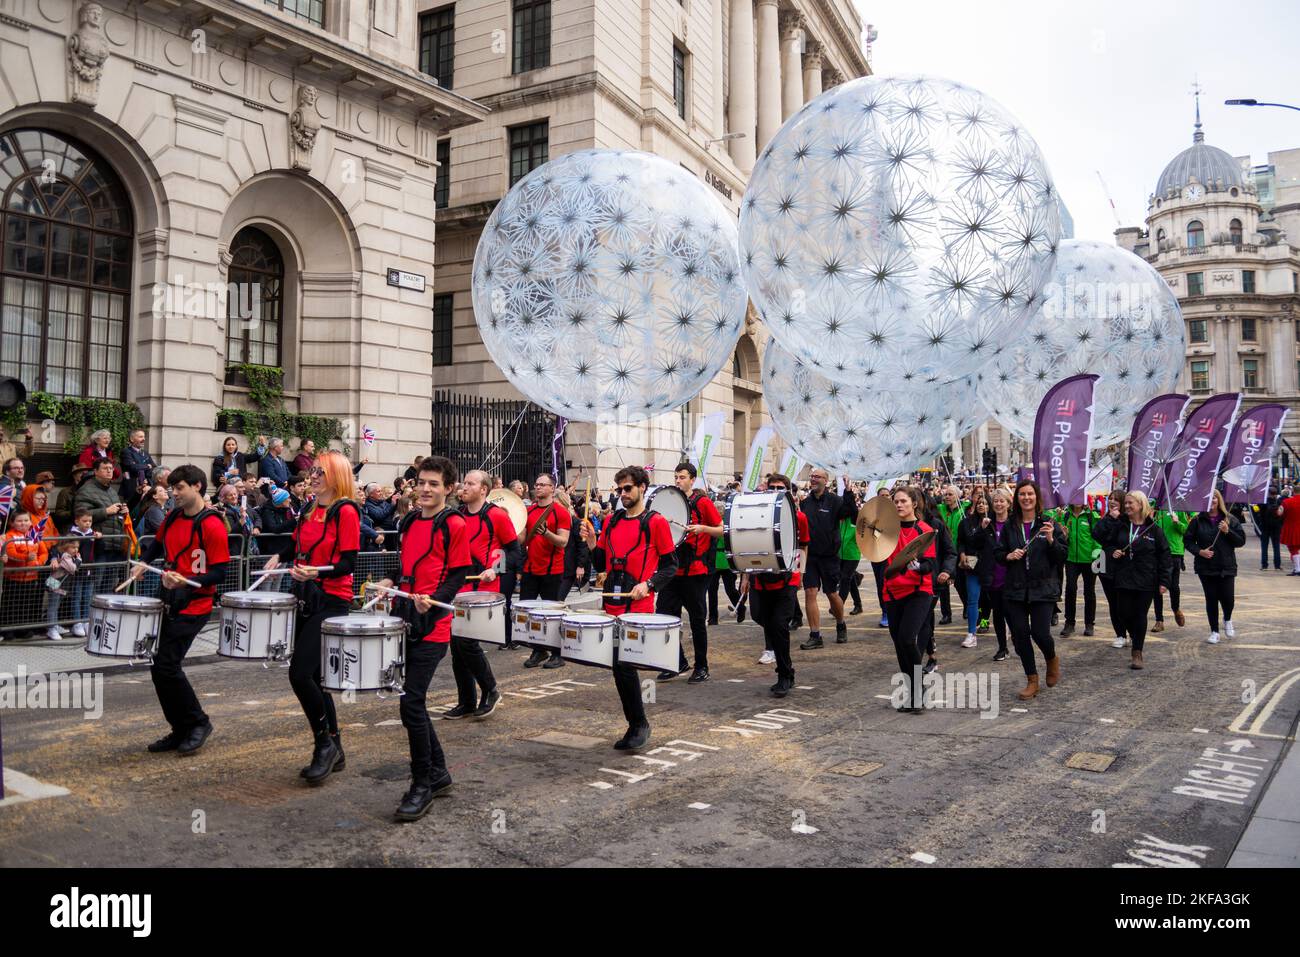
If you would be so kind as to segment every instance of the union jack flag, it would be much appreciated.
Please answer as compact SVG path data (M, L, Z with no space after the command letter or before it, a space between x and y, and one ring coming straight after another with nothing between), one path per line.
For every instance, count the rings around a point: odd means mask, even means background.
M45 516L29 530L28 537L31 542L36 543L41 542L44 536L44 532L49 519L48 515Z
M10 483L0 487L0 517L7 516L12 507L15 497L15 488Z
M369 446L375 443L377 436L376 432L367 426L363 425L362 434L362 438L365 444Z

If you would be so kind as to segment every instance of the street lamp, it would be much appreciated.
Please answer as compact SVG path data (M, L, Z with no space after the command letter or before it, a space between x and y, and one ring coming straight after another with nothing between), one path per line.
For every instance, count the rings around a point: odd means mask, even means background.
M1225 101L1225 105L1234 106L1257 107L1272 107L1283 108L1293 110L1300 112L1300 106L1277 103L1262 103L1254 99L1241 98L1243 99L1230 99Z
M743 132L731 132L720 137L707 139L705 144L706 148L716 143L724 142L738 139L745 138L747 134Z

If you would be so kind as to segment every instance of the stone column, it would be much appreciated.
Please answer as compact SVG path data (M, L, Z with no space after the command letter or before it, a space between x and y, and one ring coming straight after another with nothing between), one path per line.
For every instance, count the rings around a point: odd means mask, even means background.
M743 137L729 141L729 152L737 167L747 176L754 168L757 148L755 141L757 120L755 105L756 74L754 53L755 27L751 0L730 0L729 92L728 132L744 133Z
M815 41L809 40L804 51L803 66L803 93L805 102L810 102L822 93L822 45Z
M722 137L727 131L725 104L724 56L723 24L724 10L724 0L713 0L712 5L713 16L711 45L713 61L712 67L713 103L714 137Z
M758 82L758 110L756 150L760 153L781 126L781 97L780 41L777 0L758 0L757 6Z
M799 110L804 102L801 73L802 42L805 23L804 17L800 13L791 11L782 14L780 18L781 50L781 72L782 90L781 113L783 122Z

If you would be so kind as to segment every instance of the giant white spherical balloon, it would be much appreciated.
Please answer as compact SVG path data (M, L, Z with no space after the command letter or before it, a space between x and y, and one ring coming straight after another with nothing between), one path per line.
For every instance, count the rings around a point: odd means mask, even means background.
M916 388L885 388L880 384L852 386L831 380L772 340L767 346L763 366L763 389L769 415L782 438L806 459L832 471L844 471L856 479L889 479L909 472L931 461L988 417L976 398L976 376L945 384L917 384Z
M1143 259L1114 245L1090 240L1066 240L1061 243L1054 276L1045 290L1042 305L1023 330L1012 337L984 373L978 392L992 415L1017 436L1031 440L1038 406L1050 387L1069 376L1092 372L1100 375L1095 391L1092 445L1102 446L1125 440L1130 436L1134 417L1152 397L1177 390L1185 358L1184 326L1177 299L1162 276Z
M838 86L802 107L779 131L758 160L743 201L740 224L741 262L749 292L770 330L785 348L839 382L856 383L864 372L959 378L977 371L990 360L1000 338L1031 315L1050 272L1061 231L1057 193L1043 156L1029 133L998 104L974 89L942 79L865 77Z
M473 302L479 331L492 359L524 396L555 413L584 422L611 415L634 421L670 410L695 397L731 358L744 321L747 297L739 276L736 225L707 185L675 164L647 153L589 149L565 155L534 170L511 189L488 219L473 264Z

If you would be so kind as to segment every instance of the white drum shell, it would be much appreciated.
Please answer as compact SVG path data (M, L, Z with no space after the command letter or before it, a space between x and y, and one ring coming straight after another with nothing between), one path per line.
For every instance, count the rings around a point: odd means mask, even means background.
M400 619L387 616L348 616L328 619L322 625L322 687L329 691L376 691L399 690L403 682L403 647L406 624Z
M530 613L534 610L546 609L563 612L567 607L561 602L537 599L513 602L511 613L513 617L512 632L512 640L516 643L531 645L534 641L530 636Z
M506 602L505 596L498 593L484 592L469 592L457 595L453 602L456 607L451 626L453 636L504 646L506 640L503 622Z
M654 614L626 614L619 619L618 650L618 659L620 663L647 670L676 672L680 663L680 644L682 623L680 618Z
M617 638L617 622L612 616L592 614L566 615L562 620L561 656L566 660L581 664L612 669Z
M675 486L655 486L648 489L646 495L646 508L650 511L659 513L668 519L674 546L680 545L686 535L685 526L690 522L690 512L689 499Z
M122 658L147 658L154 650L160 631L163 604L160 599L140 596L96 595L91 598L87 637L85 648L87 653L98 656Z
M790 496L783 492L744 493L734 496L727 507L725 545L731 566L741 573L779 573L792 570L798 555L796 507Z
M297 603L293 595L271 592L231 592L222 597L221 616L217 652L222 657L251 660L286 660L292 654Z
M529 612L529 621L526 642L533 647L559 651L561 647L563 611L558 609L535 609Z

